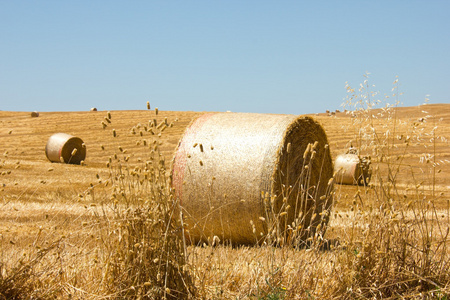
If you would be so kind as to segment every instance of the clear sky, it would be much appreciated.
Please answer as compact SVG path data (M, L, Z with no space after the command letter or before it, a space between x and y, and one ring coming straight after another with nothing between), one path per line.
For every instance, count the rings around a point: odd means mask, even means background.
M428 94L431 103L450 103L450 1L422 0L371 1L367 0L349 1L274 1L257 0L153 1L43 1L0 0L0 111L84 111L96 106L100 110L123 110L146 109L146 102L162 110L191 111L220 111L303 114L339 109L346 95L345 82L357 88L364 79L363 74L370 72L370 81L381 94L391 93L392 83L398 75L403 106L421 105Z

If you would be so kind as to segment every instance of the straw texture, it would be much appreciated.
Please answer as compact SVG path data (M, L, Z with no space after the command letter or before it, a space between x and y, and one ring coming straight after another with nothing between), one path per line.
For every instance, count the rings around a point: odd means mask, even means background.
M73 164L79 164L85 159L86 155L86 148L83 142L80 138L64 133L56 133L51 136L48 141L46 145L45 152L48 159L52 162L58 162Z
M188 230L187 238L193 243L211 240L215 235L223 241L230 241L235 244L253 244L263 239L268 232L267 223L268 210L280 212L289 204L291 208L283 219L283 228L292 223L302 210L304 223L310 223L312 215L330 207L332 201L331 195L327 194L329 180L332 176L333 168L326 135L322 127L311 118L291 115L250 114L245 113L220 113L203 115L189 126L181 140L174 158L172 176L176 195L180 200ZM305 150L317 141L315 157L311 162L309 157L304 159ZM300 196L302 190L307 190L308 199L303 201ZM299 178L308 176L307 187ZM268 208L266 194L271 198ZM310 164L310 169L305 169L306 164ZM282 202L285 197L288 203Z

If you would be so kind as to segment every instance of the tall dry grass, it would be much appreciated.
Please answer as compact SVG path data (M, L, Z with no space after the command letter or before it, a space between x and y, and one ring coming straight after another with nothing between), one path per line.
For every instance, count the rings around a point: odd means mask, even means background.
M359 298L420 297L448 297L450 278L448 270L450 265L449 240L449 209L437 209L445 198L443 193L436 193L436 177L439 166L439 153L433 150L438 140L445 141L433 116L425 115L403 123L396 115L400 97L398 79L393 82L392 97L379 100L367 78L357 92L347 85L348 96L347 107L354 108L348 111L354 116L351 124L356 130L354 138L350 143L357 146L361 153L372 156L373 166L372 181L356 190L350 210L351 218L349 230L345 230L342 240L342 251L337 255L338 263L337 274L342 274L336 279L341 287L341 292L349 296ZM431 151L416 158L417 165L405 163L405 158L411 151L410 147L422 147L425 139L432 145ZM426 131L426 122L436 123L429 132ZM391 99L395 100L393 104L387 103ZM406 188L400 187L400 183L405 184Z
M101 262L104 266L102 281L106 294L119 298L142 299L183 299L192 298L195 294L195 288L189 272L184 241L182 220L179 216L179 204L170 185L170 171L160 150L161 140L165 130L174 126L165 118L156 119L159 111L155 110L155 117L145 125L137 124L130 129L130 133L137 136L137 144L145 148L148 156L134 160L118 141L117 147L106 163L110 173L106 183L111 185L110 201L102 213L97 215L101 242L98 246L102 255ZM114 125L109 111L102 125L105 130ZM120 133L112 128L110 133L120 141Z

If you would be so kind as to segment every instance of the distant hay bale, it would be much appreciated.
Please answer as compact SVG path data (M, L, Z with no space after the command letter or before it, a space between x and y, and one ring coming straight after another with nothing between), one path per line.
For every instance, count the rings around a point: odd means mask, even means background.
M35 111L31 112L31 117L39 117L39 112Z
M46 157L52 162L58 162L72 164L79 164L85 159L86 155L86 148L83 142L80 138L64 133L56 133L51 136L47 142L45 149Z
M237 113L218 113L204 115L197 119L186 129L174 157L172 175L176 196L180 199L188 232L187 237L194 243L211 240L216 236L222 241L230 241L235 244L254 244L264 239L268 232L267 218L271 211L278 215L283 211L283 223L279 226L286 229L302 211L303 222L307 227L310 223L309 234L313 233L320 221L324 226L329 219L313 218L331 206L332 197L329 193L333 171L332 163L326 135L321 125L309 117L299 117L292 115L280 115ZM300 183L308 182L307 200L301 201ZM312 146L315 142L315 158L311 158L305 151L313 152ZM273 199L268 202L265 195ZM304 167L309 164L309 168Z
M371 176L370 161L370 157L364 157L360 158L356 153L350 153L338 155L335 160L334 168L335 176L336 183L340 184L355 185L364 185L369 183Z
M97 108L95 107L93 107L89 110L92 111L96 112L97 110Z

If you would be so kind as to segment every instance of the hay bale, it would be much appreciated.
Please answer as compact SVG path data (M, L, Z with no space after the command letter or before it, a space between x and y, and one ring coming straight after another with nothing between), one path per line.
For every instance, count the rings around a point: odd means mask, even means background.
M364 157L360 158L359 155L350 151L349 153L339 155L336 157L334 167L335 177L336 183L340 184L353 185L364 185L369 183L371 176L370 161L370 157Z
M267 221L272 211L276 215L285 210L287 205L291 207L283 217L279 227L284 228L295 220L301 211L304 224L312 224L305 234L311 234L319 222L328 222L317 217L311 223L311 216L331 207L331 200L329 180L334 172L326 135L322 127L310 117L299 117L292 115L279 115L236 113L204 114L189 126L181 140L174 158L172 175L176 196L180 200L189 234L186 236L194 243L211 240L216 236L222 241L230 241L235 244L254 244L264 239L270 229ZM305 150L310 148L317 141L315 159L304 158ZM308 196L303 198L298 184L307 182ZM274 201L266 201L265 193ZM309 164L309 169L304 167Z
M46 157L52 162L58 162L72 164L79 164L85 159L86 155L86 148L83 142L80 138L64 133L56 133L51 136L47 142L45 149Z
M39 117L39 112L35 111L31 112L31 117Z
M93 107L89 110L95 112L97 111L97 108L95 107Z

